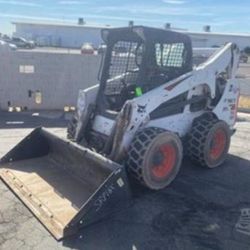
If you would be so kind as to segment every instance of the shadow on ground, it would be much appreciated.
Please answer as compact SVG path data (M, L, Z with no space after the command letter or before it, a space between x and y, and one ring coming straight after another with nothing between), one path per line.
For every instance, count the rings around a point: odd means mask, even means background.
M63 241L62 244L66 247L77 249L135 249L139 250L164 249L177 249L222 250L227 249L236 250L249 249L250 239L250 198L249 194L250 186L250 162L236 156L230 155L229 159L222 167L215 169L203 169L193 165L189 160L185 159L180 173L171 186L162 191L154 192L137 188L132 199L129 207L121 209L120 212L115 214L110 218L85 228L81 230L78 234Z
M26 112L16 113L4 112L0 112L0 128L2 129L6 129L27 128L31 128L43 126L48 128L53 127L66 127L68 122L68 121L65 117L65 113L58 113L60 112L53 114L46 114L38 116L32 116L33 114L29 112L25 113Z

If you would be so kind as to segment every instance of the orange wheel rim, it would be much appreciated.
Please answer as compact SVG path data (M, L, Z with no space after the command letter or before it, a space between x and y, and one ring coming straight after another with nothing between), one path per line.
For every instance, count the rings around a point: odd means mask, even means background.
M165 144L161 146L160 146L159 150L156 153L161 155L161 159L159 163L154 163L152 168L152 172L155 177L159 178L163 178L169 175L170 171L171 172L175 165L177 156L176 148L171 144Z
M220 158L223 153L225 149L226 143L226 134L224 130L220 129L218 129L214 134L212 140L210 148L210 157L214 160L218 160L216 159Z

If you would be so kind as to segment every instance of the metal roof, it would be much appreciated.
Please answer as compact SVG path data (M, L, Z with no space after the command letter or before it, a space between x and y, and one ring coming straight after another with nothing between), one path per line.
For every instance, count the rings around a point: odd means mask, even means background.
M101 29L106 28L111 28L115 26L103 25L81 25L73 23L69 23L60 22L62 23L52 22L45 22L25 21L13 21L12 24L17 25L15 24L34 25L49 26L66 27L85 28ZM169 30L187 34L188 35L192 36L193 35L212 36L226 36L245 37L249 37L250 39L250 33L228 33L208 32L196 32L176 29L169 29Z
M62 23L54 22L41 22L23 21L13 21L12 24L17 25L19 24L24 25L47 26L67 27L84 28L89 28L98 29L109 28L112 26L106 25L84 25L86 24L81 25L73 23L66 23L60 22Z
M250 33L226 33L210 32L197 32L187 31L182 32L185 33L189 35L195 35L210 36L228 36L243 37L249 37L250 39Z

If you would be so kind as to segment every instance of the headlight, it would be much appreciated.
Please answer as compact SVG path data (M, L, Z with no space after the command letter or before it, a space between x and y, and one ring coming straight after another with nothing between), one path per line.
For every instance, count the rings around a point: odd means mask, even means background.
M86 105L86 95L84 91L85 90L80 90L79 92L77 104L77 110L79 117L80 117L84 110Z

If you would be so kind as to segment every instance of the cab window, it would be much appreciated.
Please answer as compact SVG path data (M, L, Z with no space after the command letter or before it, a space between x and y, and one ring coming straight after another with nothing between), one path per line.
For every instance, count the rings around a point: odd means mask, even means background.
M164 44L162 43L157 43L156 45L155 43L155 48L156 62L159 67L169 67L182 68L184 64L185 60L185 52L184 54L185 48L183 43Z

